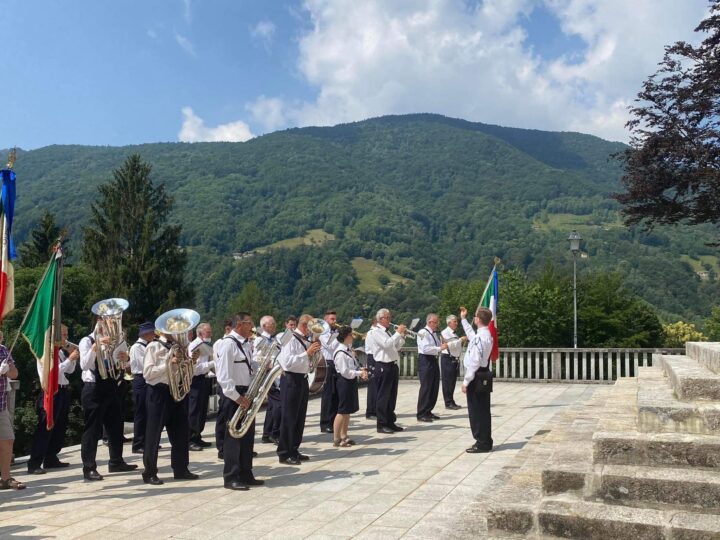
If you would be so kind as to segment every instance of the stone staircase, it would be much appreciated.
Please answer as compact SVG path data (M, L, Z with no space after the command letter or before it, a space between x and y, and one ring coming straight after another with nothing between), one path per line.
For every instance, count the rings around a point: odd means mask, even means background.
M590 400L554 420L552 429L543 439L536 459L526 459L508 479L485 499L488 535L494 538L524 537L539 538L707 540L720 538L720 344L688 343L685 356L655 356L653 367L640 368L638 378L618 380L614 386L598 389Z

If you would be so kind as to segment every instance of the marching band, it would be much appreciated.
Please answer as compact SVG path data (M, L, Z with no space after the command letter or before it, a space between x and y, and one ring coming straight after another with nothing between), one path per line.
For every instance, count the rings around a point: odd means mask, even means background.
M358 381L368 381L366 418L376 421L377 433L389 435L401 431L395 411L398 391L400 350L411 335L417 341L420 386L416 414L418 422L433 422L441 418L432 411L437 403L441 381L445 407L453 411L461 407L453 400L463 345L468 342L462 391L466 394L471 431L475 441L467 453L489 452L492 448L490 405L492 374L489 358L493 343L488 327L493 313L480 307L469 324L465 307L446 319L447 327L439 334L439 315L428 313L425 326L416 333L403 324L395 325L389 309L378 310L366 335L355 332L359 319L350 326L338 324L336 312L329 309L320 320L308 314L286 319L284 331L278 334L274 317L265 314L256 330L251 313L238 312L225 322L224 335L212 344L212 328L192 310L173 310L139 326L138 339L128 351L121 325L122 312L129 306L123 299L108 299L94 305L95 328L75 346L67 341L67 328L63 326L63 347L60 357L60 390L55 398L55 428L47 431L44 418L40 418L28 467L29 474L43 474L46 469L68 466L57 459L66 430L69 399L66 374L73 373L78 359L82 372L82 402L84 421L81 449L84 478L89 481L103 480L96 463L97 444L105 428L109 450L108 472L128 472L138 467L123 460L123 417L121 411L119 383L127 373L131 374L135 414L132 452L143 455L142 481L153 486L165 483L158 476L158 452L163 429L167 430L174 479L192 480L200 477L189 470L189 451L200 451L213 445L202 439L214 378L220 397L215 430L218 458L224 461L223 484L226 489L243 491L265 483L253 475L255 416L262 403L267 402L261 442L275 445L279 463L297 466L311 458L301 452L310 390L321 384L320 431L333 434L333 447L348 447L356 444L348 435L350 416L359 410ZM360 366L352 342L363 337L366 366ZM466 336L456 335L460 322ZM198 337L190 341L193 329Z

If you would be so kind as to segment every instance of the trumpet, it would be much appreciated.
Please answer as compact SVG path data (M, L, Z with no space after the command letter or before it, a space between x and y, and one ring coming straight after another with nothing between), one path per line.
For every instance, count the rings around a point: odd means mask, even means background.
M417 338L417 333L413 331L406 327L406 331L404 335L404 336L409 337L415 339ZM390 323L390 325L394 327L397 332L397 328L401 325L393 324L395 323Z
M77 344L73 343L68 340L66 340L61 348L69 350L71 352L78 350L79 352L79 347Z

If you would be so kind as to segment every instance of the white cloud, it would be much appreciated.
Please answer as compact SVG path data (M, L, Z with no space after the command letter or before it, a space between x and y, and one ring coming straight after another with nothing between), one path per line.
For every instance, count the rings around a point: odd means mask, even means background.
M191 11L191 0L182 0L183 8L183 17L186 22L186 23L190 24L192 16Z
M148 29L146 32L147 36L152 39L155 40L159 39L158 38L158 35L156 31L153 29Z
M262 20L249 30L252 37L260 41L267 50L272 43L276 30L276 26L272 21L266 20Z
M187 38L176 32L175 35L175 39L178 44L186 53L194 57L197 57L196 50L195 52L194 46L191 41Z
M256 122L267 130L289 125L327 125L391 113L432 112L495 124L554 130L578 130L617 140L626 139L627 104L631 103L645 78L654 71L666 45L680 39L693 40L693 29L708 10L706 0L635 0L485 0L474 5L464 0L418 0L414 2L389 2L382 0L305 0L304 9L309 13L312 27L299 41L298 71L317 91L316 99L302 103L286 103L275 97L262 96L247 106ZM520 20L541 3L558 17L564 33L580 37L587 49L579 56L547 60L536 55Z
M246 108L251 114L253 122L261 127L264 132L274 131L287 125L287 119L285 115L285 105L282 99L276 98L269 98L262 95L253 102L246 105Z
M185 107L182 109L183 121L182 126L177 139L182 142L216 142L220 141L231 142L243 142L255 137L249 127L245 122L237 121L219 125L215 127L207 127L202 118L198 117L190 107Z

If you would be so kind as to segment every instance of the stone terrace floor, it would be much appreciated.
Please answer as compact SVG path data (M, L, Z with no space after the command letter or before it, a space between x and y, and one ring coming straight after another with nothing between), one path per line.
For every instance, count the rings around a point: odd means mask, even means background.
M89 483L82 481L79 447L68 448L60 458L73 464L68 469L27 477L24 464L14 469L13 474L29 486L21 492L0 491L0 538L119 538L146 539L273 538L277 540L305 538L483 538L482 517L467 513L471 503L524 445L564 407L588 398L598 386L579 384L497 383L493 397L493 434L496 448L489 454L466 454L464 450L472 443L466 409L445 412L441 396L435 411L443 420L423 425L414 419L419 383L407 380L400 383L397 412L405 431L394 435L377 435L374 423L364 419L365 389L360 389L362 409L352 420L350 435L359 443L351 448L332 448L331 435L318 432L319 398L310 401L302 451L312 458L297 468L278 464L274 445L257 443L254 474L267 481L265 486L245 492L232 492L222 487L222 464L214 448L190 453L190 469L202 476L197 481L173 481L167 441L160 453L160 477L167 482L160 488L143 485L139 472L107 475L107 449L101 446L98 451L99 472L106 476L103 482ZM126 459L142 468L141 456L133 455L125 445ZM206 427L205 440L213 441L214 420ZM458 386L455 399L464 406L466 401Z

